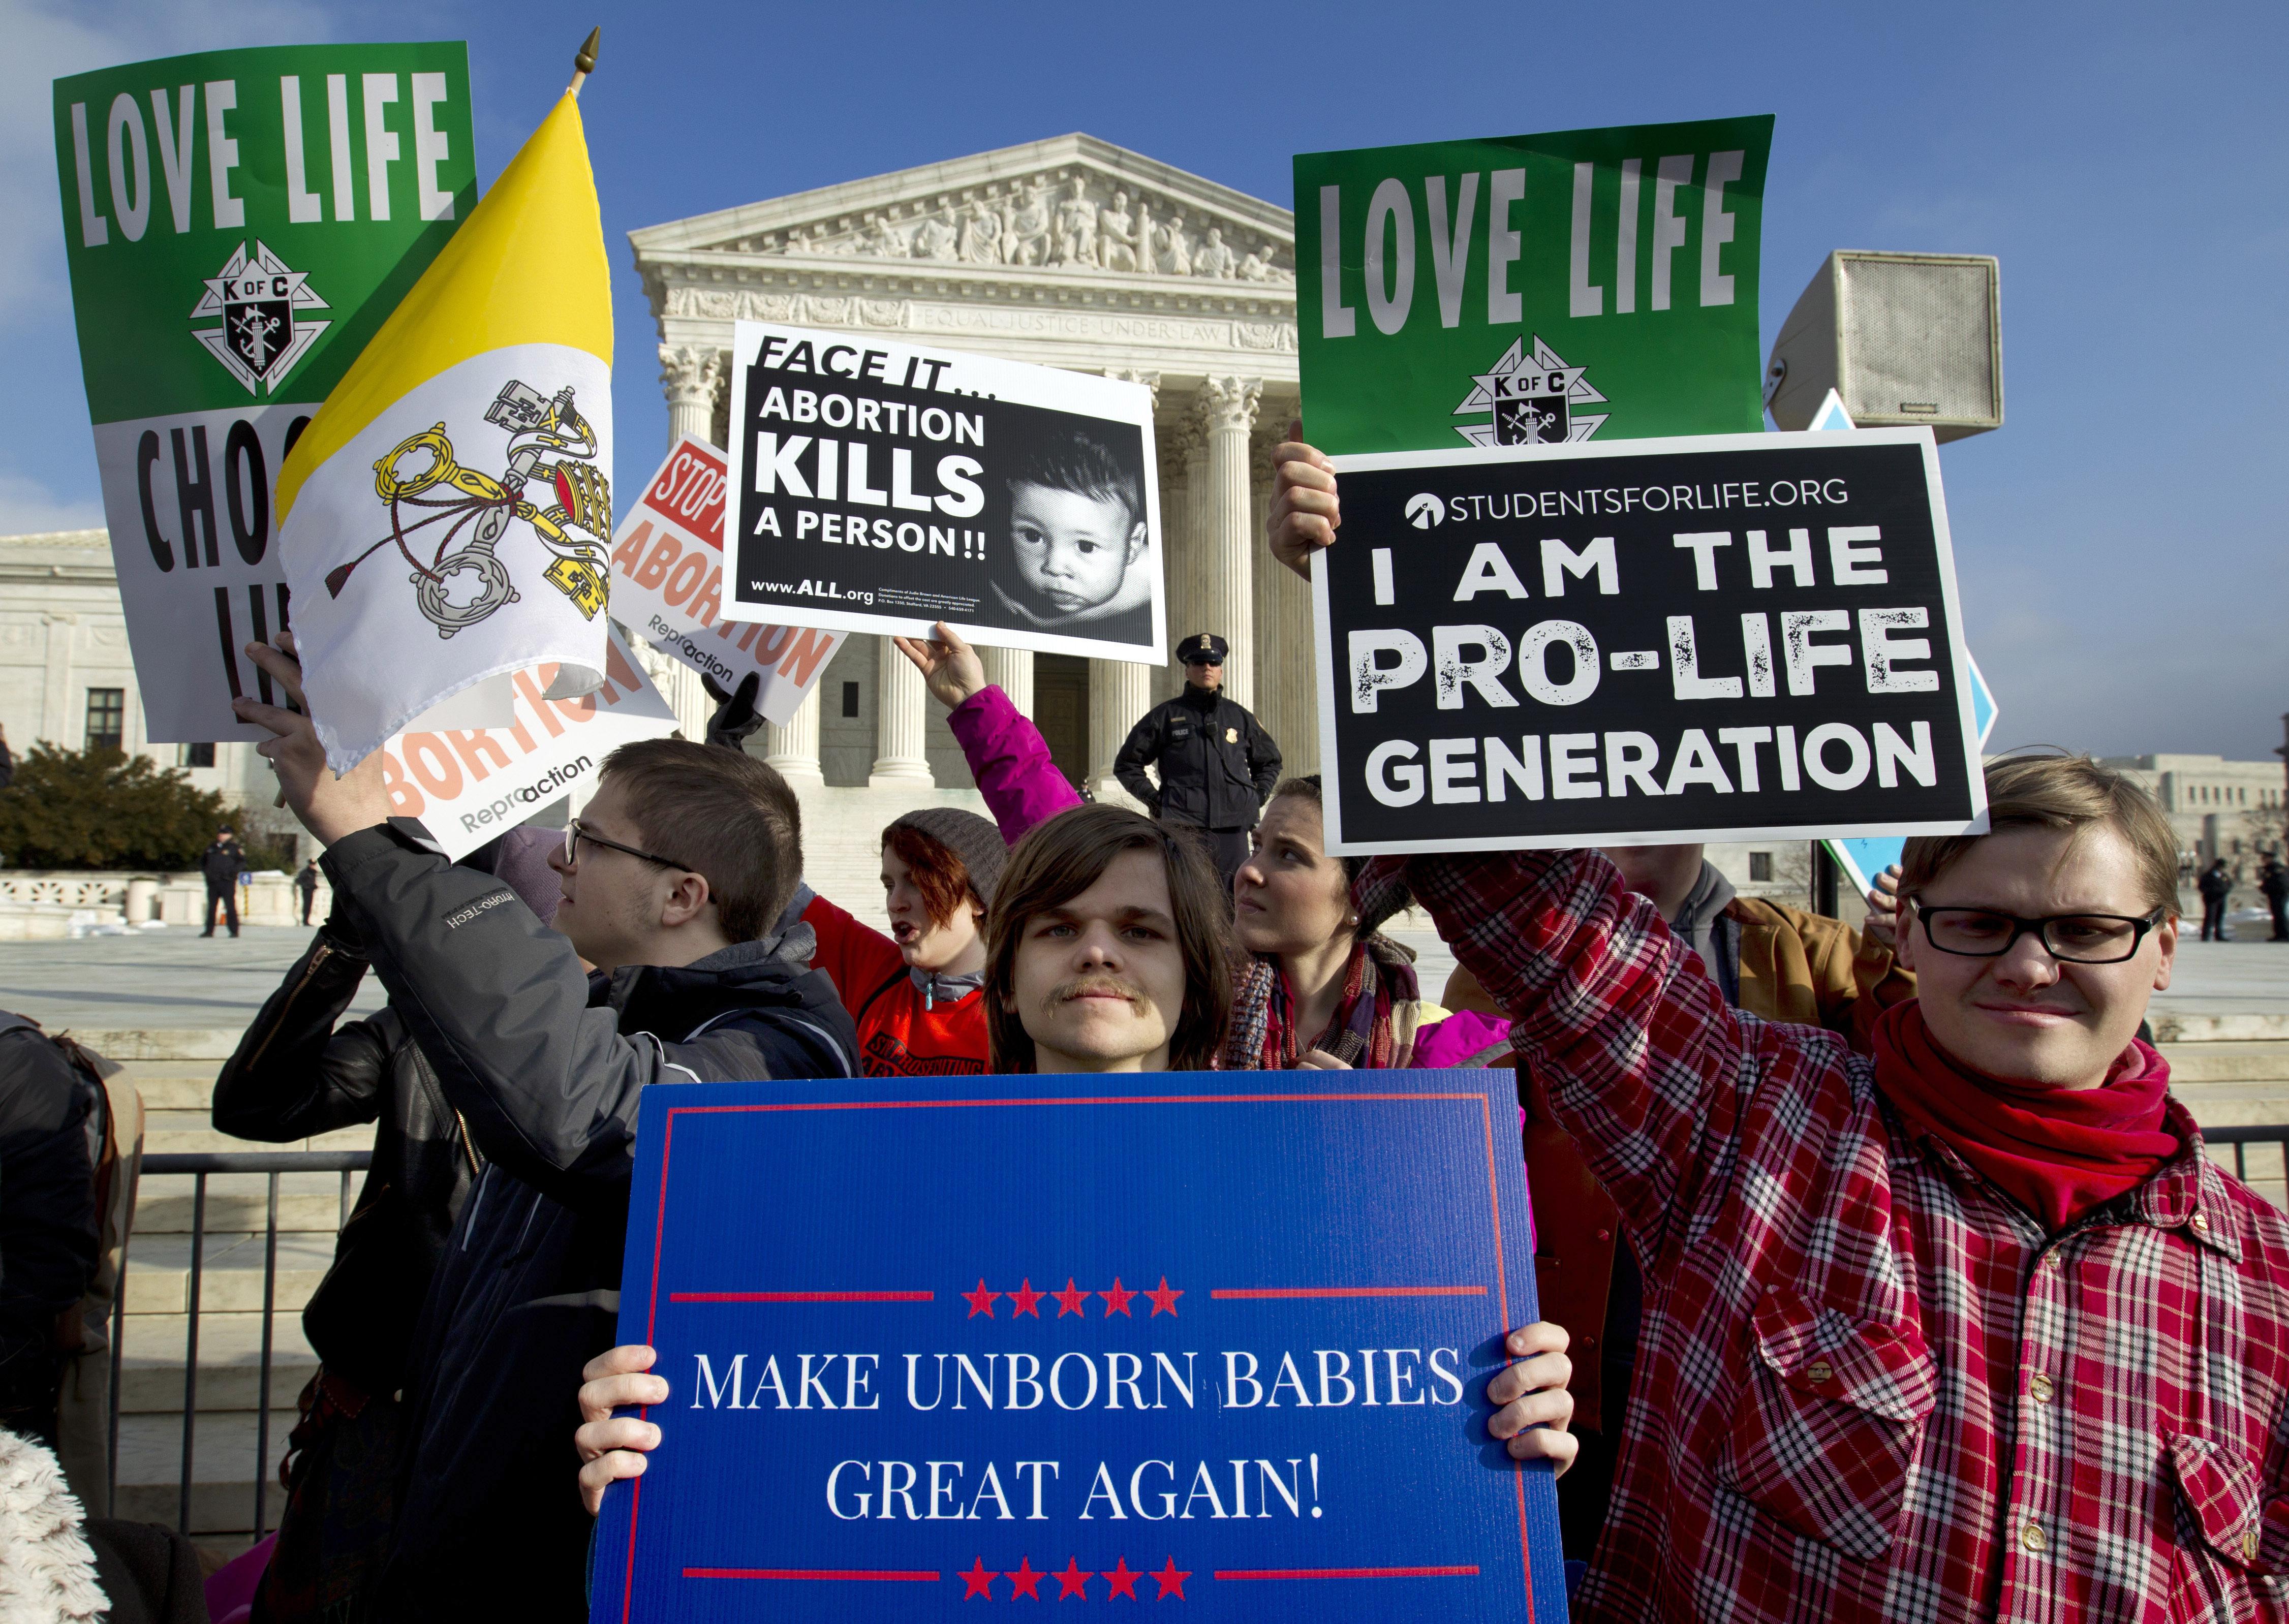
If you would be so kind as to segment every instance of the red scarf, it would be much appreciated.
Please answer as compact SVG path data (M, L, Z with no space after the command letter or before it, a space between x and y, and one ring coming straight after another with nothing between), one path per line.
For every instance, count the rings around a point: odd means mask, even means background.
M2179 1138L2164 1122L2169 1065L2151 1047L2135 1039L2098 1088L2075 1089L2000 1081L1966 1070L1943 1054L1931 1039L1918 1002L1911 999L1885 1011L1873 1030L1878 1084L1914 1134L1934 1136L2054 1231L2141 1184L2182 1149Z

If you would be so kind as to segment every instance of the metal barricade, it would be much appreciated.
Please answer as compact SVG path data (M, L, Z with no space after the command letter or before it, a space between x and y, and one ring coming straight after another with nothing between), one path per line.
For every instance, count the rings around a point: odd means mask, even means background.
M257 1394L257 1432L252 1527L257 1540L266 1532L267 1491L272 1469L269 1455L269 1422L281 1174L293 1173L339 1173L340 1176L340 1225L347 1222L352 1201L354 1175L370 1168L371 1150L148 1153L141 1158L139 1180L186 1175L195 1179L187 1285L179 1493L179 1532L190 1533L198 1372L198 1344L208 1181L212 1174L267 1174L262 1326ZM108 1447L110 1485L107 1515L116 1515L121 1394L131 1233L123 1249L118 1289L112 1310Z
M2289 1124L2203 1128L2202 1134L2206 1144L2213 1147L2229 1145L2232 1149L2232 1170L2237 1178L2247 1183L2246 1149L2252 1144L2272 1144L2282 1148L2285 1177L2289 1177Z

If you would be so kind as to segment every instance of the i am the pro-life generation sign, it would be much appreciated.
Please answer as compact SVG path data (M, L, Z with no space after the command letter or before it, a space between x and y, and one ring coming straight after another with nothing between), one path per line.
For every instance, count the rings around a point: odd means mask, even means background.
M1763 115L1300 155L1294 159L1299 355L1307 438L1330 454L1754 432L1762 426L1758 305L1761 208L1774 120Z
M1337 458L1343 521L1338 545L1314 561L1329 849L1361 853L1958 832L1984 825L1984 792L1938 461L1928 429L1727 436Z
M671 1396L645 1413L663 1432L644 1476L610 1490L597 1529L594 1620L903 1620L986 1617L1009 1603L1145 1604L1174 1618L1332 1622L1566 1617L1553 1485L1546 1466L1520 1467L1485 1429L1503 1330L1535 1318L1528 1211L1509 1072L1400 1072L1065 1076L653 1087L644 1094L621 1299L620 1340L653 1345Z
M1141 384L864 337L739 322L733 339L729 465L737 521L722 613L730 619L920 636L945 619L974 643L1157 665L1166 660L1166 606L1150 390Z
M201 743L267 736L231 711L235 697L275 700L271 680L244 659L244 642L272 640L291 619L273 496L286 454L344 372L476 204L476 180L466 46L458 43L270 47L203 53L104 69L54 82L53 117L66 245L78 341L116 571L149 742Z

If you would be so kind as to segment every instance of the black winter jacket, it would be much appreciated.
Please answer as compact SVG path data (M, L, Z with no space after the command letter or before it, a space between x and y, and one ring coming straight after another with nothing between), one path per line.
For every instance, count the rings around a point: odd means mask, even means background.
M1124 787L1163 822L1213 829L1252 829L1280 777L1282 758L1277 743L1246 708L1222 695L1188 687L1184 692L1156 706L1136 725L1115 757L1115 774ZM1148 762L1158 763L1160 783L1157 790L1143 770Z
M243 847L235 839L227 842L212 843L203 849L201 857L201 866L206 883L211 889L226 889L236 884L236 876L245 864Z
M44 1432L52 1426L56 1382L60 1373L57 1340L60 1318L81 1300L97 1265L98 1242L94 1181L102 1124L100 1100L93 1087L36 1025L0 1013L0 1424Z
M337 1027L369 967L365 957L344 941L345 927L331 920L267 1003L218 1077L212 1098L212 1123L218 1132L259 1142L289 1142L378 1120L372 1166L338 1245L335 1262L304 1310L304 1328L313 1348L328 1368L370 1392L387 1395L407 1385L407 1353L412 1327L481 1161L434 1071L394 1007Z
M585 977L568 941L546 928L498 880L445 864L400 828L383 825L338 840L321 859L346 917L489 1164L467 1203L414 1333L408 1419L412 1437L395 1546L380 1582L377 1620L585 1620L585 1556L591 1526L577 1494L577 1393L583 1365L614 1341L638 1099L647 1083L855 1075L856 1031L829 977L809 968L809 927L729 948L683 968L626 967L609 976Z

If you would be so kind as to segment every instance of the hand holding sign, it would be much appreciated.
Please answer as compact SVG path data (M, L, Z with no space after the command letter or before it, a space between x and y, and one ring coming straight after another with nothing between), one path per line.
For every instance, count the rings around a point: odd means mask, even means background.
M239 720L267 728L274 736L257 745L258 753L273 762L287 804L309 832L330 846L352 832L385 822L390 814L380 753L372 752L339 777L331 772L301 689L301 667L291 632L281 632L276 647L250 642L245 650L250 660L280 688L291 708L282 708L243 697L233 701L233 708Z
M1267 534L1273 557L1308 581L1312 577L1309 561L1314 553L1333 544L1341 519L1335 472L1328 458L1300 439L1301 423L1290 426L1290 439L1275 449L1275 492L1267 517Z
M575 1448L582 1461L578 1478L584 1504L592 1517L599 1512L604 1492L610 1483L640 1477L646 1468L646 1453L660 1445L661 1431L658 1425L638 1417L615 1415L618 1409L665 1404L670 1393L666 1379L649 1373L657 1357L654 1349L639 1345L622 1345L597 1356L586 1365L578 1399L584 1422L575 1434Z
M920 672L930 694L950 711L988 686L981 660L971 647L944 621L936 623L933 638L925 641L898 635L892 639L901 652Z

